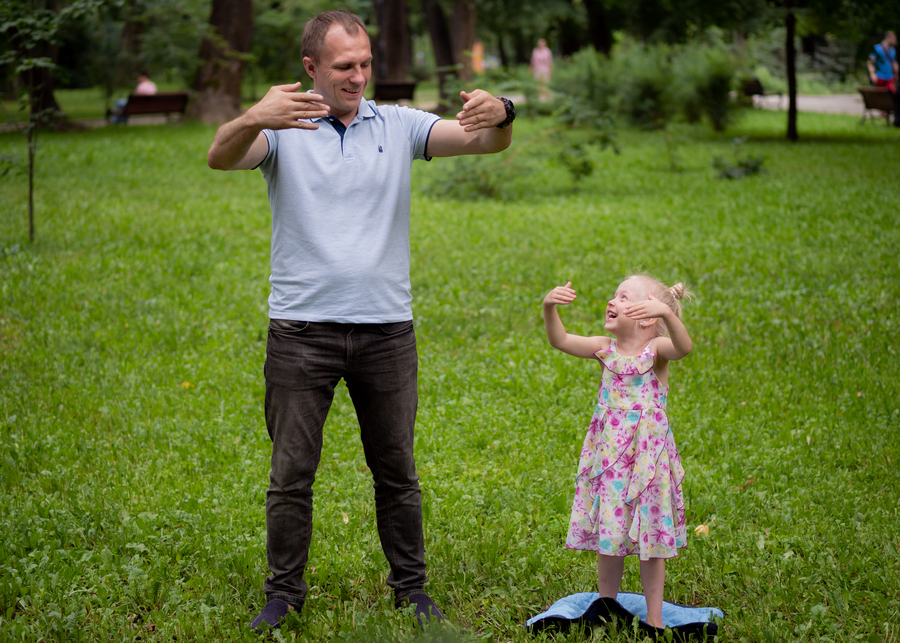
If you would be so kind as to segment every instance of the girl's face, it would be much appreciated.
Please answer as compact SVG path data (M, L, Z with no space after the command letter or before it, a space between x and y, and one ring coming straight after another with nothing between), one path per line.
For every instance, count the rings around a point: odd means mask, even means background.
M626 280L619 285L613 298L608 302L606 310L605 330L618 337L622 334L636 333L636 322L626 317L625 312L626 308L647 298L640 283L636 279L632 278Z

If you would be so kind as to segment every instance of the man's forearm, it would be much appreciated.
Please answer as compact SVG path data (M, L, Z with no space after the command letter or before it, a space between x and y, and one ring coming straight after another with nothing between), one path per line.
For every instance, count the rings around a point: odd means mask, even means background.
M507 149L511 143L512 131L512 124L502 129L494 127L494 128L480 130L478 139L484 153L496 153Z
M263 128L251 122L246 115L244 115L220 127L215 136L208 154L208 164L211 169L228 170L234 169L246 155L250 148L256 140Z

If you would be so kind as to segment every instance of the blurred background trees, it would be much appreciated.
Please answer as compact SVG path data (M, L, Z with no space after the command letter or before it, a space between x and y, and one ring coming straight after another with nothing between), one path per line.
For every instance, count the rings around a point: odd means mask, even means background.
M299 50L302 27L311 16L328 8L346 8L359 14L370 27L376 61L375 80L435 82L443 99L461 83L496 83L512 78L527 83L525 68L538 38L545 38L554 52L560 91L577 91L631 112L632 121L678 113L719 123L728 119L710 114L713 98L736 88L743 77L758 77L768 89L794 94L798 88L849 87L866 80L861 72L865 57L886 29L900 30L900 4L869 0L348 0L98 0L93 10L68 22L45 51L54 68L28 71L41 74L42 104L52 104L55 89L100 87L107 103L133 89L136 72L146 68L157 83L169 89L192 89L191 115L211 121L225 120L238 112L241 102L259 98L269 84L305 80ZM7 100L17 97L32 80L8 61L0 67L0 83ZM11 0L2 4L36 12L61 12L76 0ZM476 77L471 53L476 39L483 44L486 79ZM0 31L0 46L8 50L14 45L14 30ZM599 96L585 86L599 83L605 88Z

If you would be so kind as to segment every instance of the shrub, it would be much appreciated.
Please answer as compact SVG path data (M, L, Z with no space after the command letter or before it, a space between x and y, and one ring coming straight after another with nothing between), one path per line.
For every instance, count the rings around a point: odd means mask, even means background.
M688 122L697 122L705 114L716 131L724 130L733 111L733 102L730 95L736 74L736 61L725 46L718 42L711 44L689 43L681 48L673 59L675 90L681 113Z
M600 113L617 109L617 99L620 85L616 62L599 53L590 46L574 54L569 62L556 65L550 87L558 93L571 98L582 104L587 104Z
M625 40L618 43L609 59L590 48L579 52L570 61L558 64L551 87L558 93L568 96L577 102L593 106L602 113L608 110L623 115L634 125L648 129L663 128L672 120L682 119L695 124L705 116L716 130L720 131L726 127L733 113L733 105L730 95L736 74L737 61L715 32L709 32L705 41L679 46L640 44Z
M676 111L677 99L672 83L671 47L664 44L650 46L644 45L624 45L613 54L616 66L622 69L620 89L621 94L620 111L636 126L651 129L663 127Z

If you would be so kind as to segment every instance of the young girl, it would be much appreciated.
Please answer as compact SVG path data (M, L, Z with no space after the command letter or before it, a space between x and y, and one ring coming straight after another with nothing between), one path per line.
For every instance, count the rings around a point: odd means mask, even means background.
M666 414L669 363L690 354L693 345L681 318L680 299L686 295L683 283L668 288L652 277L637 275L623 281L607 305L604 328L615 338L603 336L585 337L566 333L555 306L569 304L577 298L570 282L555 288L544 298L543 307L546 330L550 345L573 356L598 359L603 367L599 397L581 453L576 479L576 490L566 544L566 548L598 551L599 596L616 598L624 571L624 556L637 554L640 559L640 576L648 608L647 623L657 628L665 627L661 616L666 559L676 557L678 549L686 545L684 506L681 484L684 474Z

